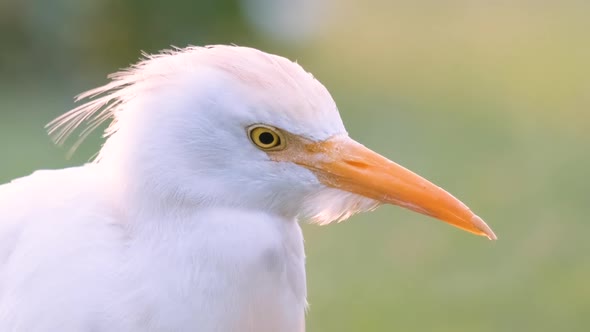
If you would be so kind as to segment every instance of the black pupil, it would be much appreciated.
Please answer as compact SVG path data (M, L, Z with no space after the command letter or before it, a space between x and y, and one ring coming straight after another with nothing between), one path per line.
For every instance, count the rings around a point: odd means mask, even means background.
M268 132L264 132L259 135L259 141L264 144L267 145L272 144L275 140L274 136L270 133Z

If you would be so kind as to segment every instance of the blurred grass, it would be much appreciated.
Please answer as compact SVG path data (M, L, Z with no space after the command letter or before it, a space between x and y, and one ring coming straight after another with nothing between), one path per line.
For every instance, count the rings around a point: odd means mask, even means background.
M358 216L341 224L322 227L305 225L310 306L308 331L586 331L590 325L590 244L586 237L590 230L590 202L588 172L590 168L590 25L590 5L585 1L541 2L508 2L460 1L390 2L373 0L368 2L345 1L338 5L314 40L303 46L291 47L258 40L233 40L239 44L253 45L297 59L330 89L352 137L441 185L468 204L493 227L500 239L494 243L459 231L441 223L394 207L384 207L373 213ZM82 163L92 156L101 142L97 136L85 144L72 161L65 161L65 150L52 146L42 126L56 115L72 107L71 96L105 81L95 68L82 73L75 84L52 81L51 77L41 76L26 85L15 85L5 78L0 93L0 182L25 175L38 168L53 168Z

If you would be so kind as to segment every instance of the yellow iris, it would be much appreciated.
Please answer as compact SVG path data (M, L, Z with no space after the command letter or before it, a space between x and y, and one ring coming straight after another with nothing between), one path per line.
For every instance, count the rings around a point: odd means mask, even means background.
M263 150L275 150L280 149L284 147L284 141L282 138L282 136L277 129L268 126L260 125L254 125L248 130L251 141L258 147Z

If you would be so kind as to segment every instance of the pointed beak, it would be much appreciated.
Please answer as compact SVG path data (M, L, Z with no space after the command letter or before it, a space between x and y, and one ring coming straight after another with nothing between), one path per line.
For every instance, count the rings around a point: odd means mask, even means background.
M446 191L411 171L372 151L348 137L339 136L320 142L311 142L304 145L295 162L313 171L321 182L328 186L355 193L382 202L396 205L439 219L468 232L487 237L491 240L497 240L496 236L483 220L472 212L467 206Z

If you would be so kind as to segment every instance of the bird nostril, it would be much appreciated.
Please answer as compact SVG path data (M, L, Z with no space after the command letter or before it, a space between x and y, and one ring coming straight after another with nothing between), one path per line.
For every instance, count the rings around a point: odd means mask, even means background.
M351 166L358 168L365 169L369 167L370 166L366 163L361 161L348 160L344 160L344 164L345 163Z

